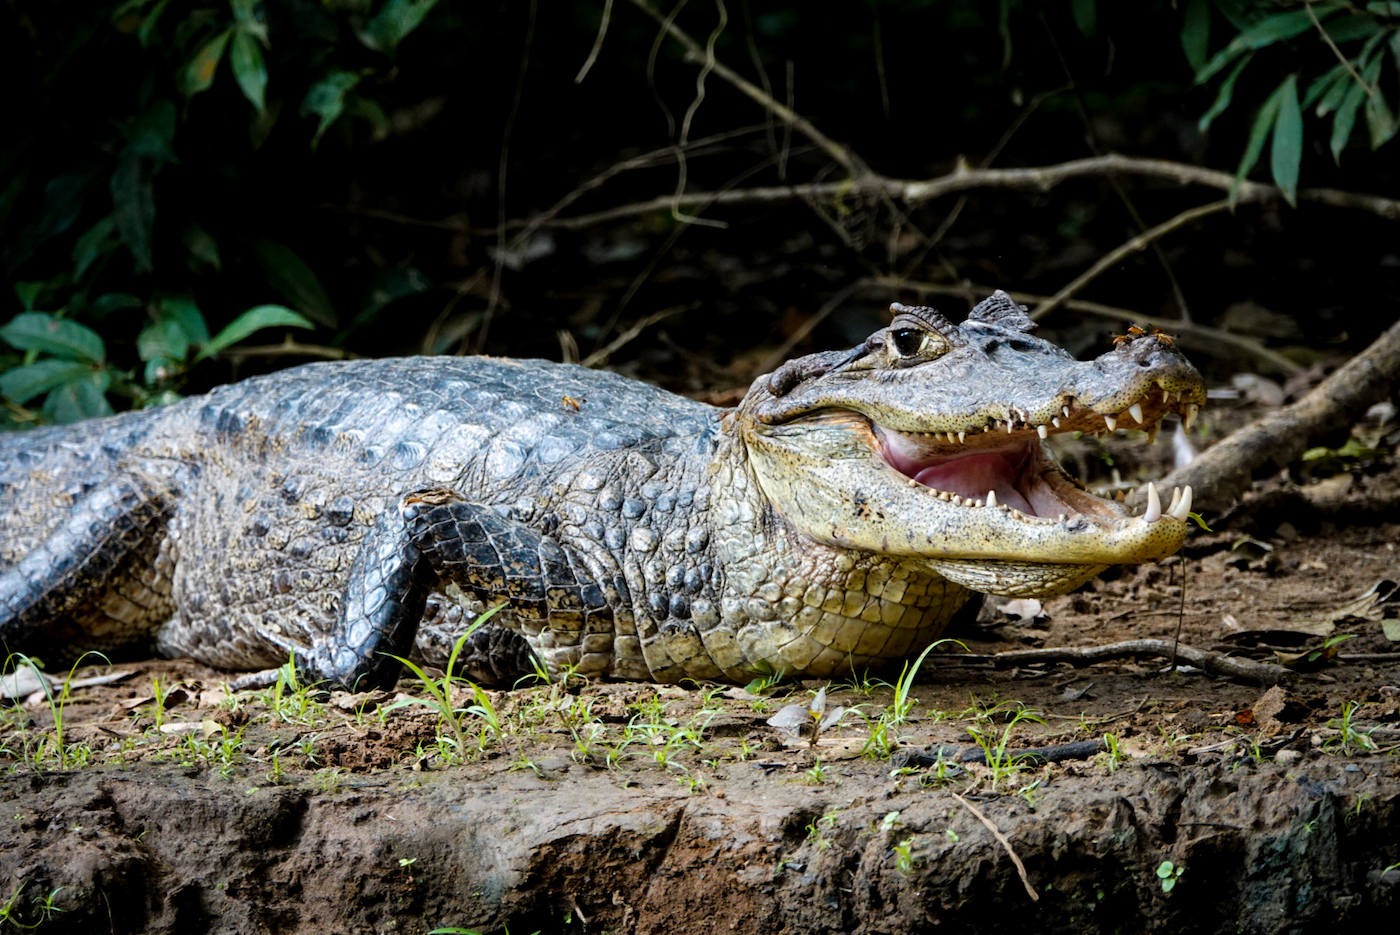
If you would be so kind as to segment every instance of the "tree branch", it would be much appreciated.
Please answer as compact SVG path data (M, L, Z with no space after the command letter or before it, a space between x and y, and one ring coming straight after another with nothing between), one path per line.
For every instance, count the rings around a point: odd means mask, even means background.
M632 4L659 24L666 32L686 49L688 60L709 64L715 73L782 121L805 135L850 173L854 178L872 175L871 170L850 150L826 136L807 120L782 104L722 63L708 58L703 47L645 0L629 0Z
M1207 353L1231 359L1238 353L1242 353L1267 366L1271 370L1290 376L1301 372L1306 368L1268 348L1252 338L1189 321L1156 317L1121 308L1078 299L1067 299L1061 303L1063 308L1130 324L1172 332L1180 336L1183 343ZM991 294L997 287L972 284L943 284L900 279L896 277L871 277L860 281L864 286L895 291L906 290L922 294L957 296L973 304ZM1008 292L1015 302L1031 305L1048 301L1048 297L1022 292Z
M1104 256L1089 269L1063 288L1052 298L1036 307L1030 314L1031 320L1038 320L1048 315L1090 282L1125 258L1146 248L1165 235L1194 220L1229 209L1229 200L1221 200L1184 211L1167 221L1141 233Z
M1170 658L1173 651L1173 641L1158 639L1138 639L1097 646L1049 648L1009 651L987 656L956 655L949 658L970 661L990 661L998 669L1044 662L1067 662L1076 666L1088 665L1099 661L1142 655ZM1284 667L1181 645L1176 648L1176 658L1211 674L1226 676L1265 685L1274 685L1294 678L1297 674Z
M1173 472L1158 485L1163 489L1190 484L1200 511L1227 508L1249 487L1256 472L1285 467L1329 433L1349 425L1370 406L1387 397L1400 380L1400 322L1395 323L1363 351L1301 399L1229 435L1187 465Z

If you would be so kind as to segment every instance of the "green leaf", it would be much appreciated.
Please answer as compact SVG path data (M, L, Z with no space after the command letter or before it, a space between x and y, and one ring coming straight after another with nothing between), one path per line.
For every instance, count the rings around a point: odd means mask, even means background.
M436 4L438 0L388 0L378 14L376 14L359 34L361 41L369 48L392 54L400 42L419 25ZM1086 0L1074 0L1076 17L1078 22L1078 6Z
M1076 25L1082 35L1089 37L1095 36L1097 29L1097 12L1095 0L1070 0L1071 12Z
M46 398L42 411L51 421L58 423L70 423L85 419L111 415L113 411L105 396L111 380L111 373L105 369L97 372L89 371L85 376L65 383L51 391Z
M1385 144L1396 134L1397 128L1396 118L1391 112L1378 86L1366 102L1365 114L1370 135L1371 147L1374 150Z
M1270 96L1257 114L1248 142L1229 194L1229 199L1233 208L1237 194L1239 182L1244 179L1256 164L1276 120L1284 89L1288 81L1284 82Z
M41 312L26 312L18 315L0 329L0 338L20 350L45 352L64 359L101 363L105 356L105 347L101 337L94 331L80 324Z
M201 346L209 342L209 334L207 324L203 315L193 300L185 297L172 297L163 299L160 304L158 314L159 318L177 322L190 344Z
M254 21L254 11L257 0L230 0L230 4L236 19L240 24L245 23L250 23Z
M1271 152L1271 169L1275 182L1290 205L1296 207L1296 195L1302 154L1303 136L1302 120L1297 91L1297 75L1289 75L1281 85L1277 93L1280 98L1273 134L1273 144Z
M158 359L166 359L174 361L184 360L189 348L192 343L178 322L169 318L163 318L146 325L139 334L137 341L137 349L141 360L149 362Z
M267 72L259 43L251 33L241 29L233 38L230 54L230 63L236 80L247 99L261 112L265 110L265 91L267 83Z
M187 227L182 239L189 252L191 269L197 270L200 263L207 265L216 270L221 270L221 259L218 248L217 243L211 235L200 226L192 223Z
M267 274L269 283L288 300L289 304L317 323L332 328L338 324L338 317L334 306L319 280L309 266L287 246L270 240L261 240L254 244L254 255Z
M1222 83L1215 101L1210 108L1200 119L1198 126L1199 131L1203 133L1208 129L1213 120L1226 110L1231 102L1234 89L1238 77L1251 60L1254 53L1250 52L1239 62Z
M1400 3L1395 0L1387 0L1387 2L1371 2L1366 5L1367 10L1378 15L1393 17L1400 17Z
M1303 98L1302 107L1306 109L1316 102L1329 96L1337 84L1347 78L1347 72L1344 66L1339 64L1328 71L1312 82ZM1319 103L1318 116L1323 116L1326 112Z
M340 116L344 108L345 96L360 80L360 75L342 70L332 70L320 81L311 87L302 102L300 111L303 116L314 115L319 117L318 125L312 143L314 149L330 125Z
M1370 37L1385 29L1373 18L1366 15L1355 15L1334 20L1325 27L1325 31L1335 44L1339 44L1352 41L1364 37Z
M1350 138L1355 122L1357 111L1362 103L1367 97L1367 88L1376 88L1376 96L1380 94L1377 84L1381 69L1383 59L1378 53L1379 47L1374 41L1367 44L1358 60L1367 62L1361 72L1362 82L1358 83L1353 79L1345 97L1338 109L1334 121L1331 148L1335 161L1340 165L1340 155Z
M1312 19L1307 9L1279 13L1261 20L1241 33L1207 63L1204 69L1197 73L1196 84L1204 83L1246 51L1260 49L1279 41L1294 37L1312 28ZM1321 20L1344 7L1339 3L1317 3L1312 5L1313 13Z
M131 149L157 163L180 163L174 151L173 142L177 121L176 104L168 99L159 99L124 127L124 134Z
M1203 69L1207 61L1211 20L1209 0L1189 0L1184 10L1181 37L1182 47L1192 71L1199 72Z
M98 221L75 242L72 256L74 281L80 281L90 267L95 261L113 250L120 243L114 235L115 223L113 216L109 214Z
M123 293L108 293L99 297L91 306L88 311L90 316L100 321L115 311L142 306L142 300L135 296Z
M181 72L181 88L186 97L191 97L207 89L211 86L224 51L235 31L235 27L229 27L216 35L205 43Z
M171 359L162 357L156 357L147 361L143 374L144 382L149 386L157 384L183 373L184 367L181 363Z
M33 236L37 244L65 232L77 219L88 195L107 170L106 165L89 164L81 168L51 179L44 187L43 203L37 229Z
M85 376L92 371L88 363L50 358L12 369L0 375L0 394L22 407L32 399L61 385Z
M313 328L313 324L304 317L285 307L274 305L262 305L246 311L221 331L199 351L196 360L210 357L261 329L271 327L288 327Z
M1357 111L1365 96L1365 88L1352 80L1333 120L1333 131L1330 142L1330 147L1336 163L1340 165L1340 155L1350 138L1354 127Z
M21 281L14 284L14 292L25 311L33 311L38 303L39 298L45 287L45 283L41 281Z
M115 227L135 259L137 272L150 272L153 266L152 255L153 228L155 211L152 162L129 145L123 152L110 180Z
M141 45L144 49L149 46L161 16L171 0L160 0L145 17L137 33Z

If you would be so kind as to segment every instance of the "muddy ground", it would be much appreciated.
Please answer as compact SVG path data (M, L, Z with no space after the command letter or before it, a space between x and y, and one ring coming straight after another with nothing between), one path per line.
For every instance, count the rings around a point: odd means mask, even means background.
M1339 474L1311 487L1271 480L1174 560L1110 575L1043 607L1050 620L1011 621L996 600L958 634L974 655L1158 637L1243 656L1295 666L1277 689L1132 656L1076 669L1065 662L997 668L948 644L922 666L902 723L894 688L873 678L829 686L825 705L850 709L813 744L766 723L786 703L812 705L819 683L756 686L540 685L478 695L456 688L461 740L416 679L376 696L323 695L293 686L232 696L225 674L181 660L117 664L124 681L71 690L57 732L53 706L41 693L3 711L0 797L0 927L124 933L728 932L903 932L933 929L1009 932L1334 932L1344 923L1383 924L1400 901L1400 648L1399 600L1385 600L1396 575L1400 474ZM1097 740L1051 764L1000 756L1001 752ZM990 759L962 763L981 743Z

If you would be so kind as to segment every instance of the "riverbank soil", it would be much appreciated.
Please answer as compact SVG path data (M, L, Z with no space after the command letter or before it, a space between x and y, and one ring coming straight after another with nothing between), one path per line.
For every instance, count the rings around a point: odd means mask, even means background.
M596 932L891 933L933 929L1009 932L1328 932L1385 919L1400 903L1400 600L1396 591L1400 472L1370 467L1303 485L1272 477L1169 561L1110 573L1039 608L992 598L908 677L897 671L861 674L843 683L788 682L760 685L539 684L501 692L451 685L451 717L442 714L441 683L405 677L391 693L321 693L287 681L265 692L230 693L227 674L178 659L83 667L48 690L9 681L0 730L0 921L47 932L182 933ZM1227 678L1151 655L1125 656L1084 666L988 657L1043 647L1092 647L1145 637L1288 666L1277 686ZM767 721L795 703L802 737ZM814 738L806 725L840 707L846 711Z

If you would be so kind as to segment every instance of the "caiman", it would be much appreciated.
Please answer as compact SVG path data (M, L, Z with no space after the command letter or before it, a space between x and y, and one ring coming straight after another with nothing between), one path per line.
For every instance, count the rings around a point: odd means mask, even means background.
M484 606L504 606L467 640L461 659L468 676L501 685L540 662L551 672L630 680L748 680L764 672L825 678L912 656L934 640L972 592L1039 597L1066 593L1112 564L1161 560L1182 546L1192 496L1188 487L1163 507L1153 487L1141 516L1088 492L1059 468L1042 443L1049 434L1155 428L1172 411L1189 424L1206 397L1200 377L1164 335L1133 333L1088 363L1035 336L1025 310L998 291L957 325L930 308L893 305L894 320L854 349L804 356L757 380L736 409L714 408L611 373L540 361L434 356L316 363L246 380L157 409L0 437L0 637L7 648L55 660L83 650L159 651L265 679L291 656L303 677L352 689L391 684L410 653L439 666Z

